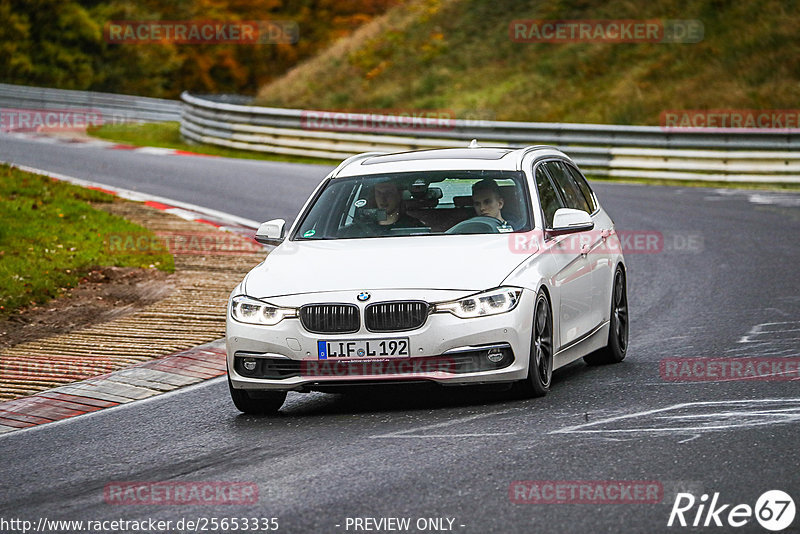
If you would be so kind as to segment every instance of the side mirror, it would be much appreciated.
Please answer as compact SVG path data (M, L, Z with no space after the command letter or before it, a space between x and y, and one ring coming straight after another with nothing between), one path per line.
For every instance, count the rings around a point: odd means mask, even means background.
M256 241L262 244L278 246L284 239L285 220L281 219L275 219L262 223L259 227L256 233L255 238Z
M573 233L590 230L594 228L594 223L589 214L584 211L570 208L560 208L555 212L553 220L553 228L547 231L549 235L554 236Z

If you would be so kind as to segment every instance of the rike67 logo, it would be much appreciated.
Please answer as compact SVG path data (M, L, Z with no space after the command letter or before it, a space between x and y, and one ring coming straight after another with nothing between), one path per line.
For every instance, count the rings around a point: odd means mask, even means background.
M794 521L796 510L794 500L786 493L779 490L771 490L762 494L757 500L754 507L747 504L734 505L721 503L719 499L720 494L715 491L709 503L709 495L703 494L698 500L691 493L678 493L672 508L667 525L669 527L676 526L709 527L709 526L738 528L748 524L754 516L756 520L763 528L772 531L782 531L791 525Z

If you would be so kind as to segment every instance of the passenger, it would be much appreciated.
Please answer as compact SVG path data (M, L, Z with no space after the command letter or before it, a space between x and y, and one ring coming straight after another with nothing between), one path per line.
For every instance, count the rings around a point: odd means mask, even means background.
M499 221L501 227L511 227L515 230L519 229L518 221L510 221L505 219L502 213L504 205L504 200L499 187L495 181L487 178L473 184L472 189L472 193L473 205L477 216L491 217Z

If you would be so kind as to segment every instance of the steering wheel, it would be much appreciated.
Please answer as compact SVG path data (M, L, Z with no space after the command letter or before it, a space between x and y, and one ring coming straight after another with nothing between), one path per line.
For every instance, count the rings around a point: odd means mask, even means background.
M484 216L477 216L458 223L446 231L445 234L475 234L500 233L498 228L502 223L498 220L492 217Z

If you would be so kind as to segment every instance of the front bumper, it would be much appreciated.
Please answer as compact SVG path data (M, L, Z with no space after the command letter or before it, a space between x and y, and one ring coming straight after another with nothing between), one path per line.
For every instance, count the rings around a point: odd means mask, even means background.
M363 328L354 334L314 334L305 330L298 318L285 319L275 326L248 325L235 321L228 314L226 335L228 372L233 388L255 390L306 390L318 385L389 382L424 381L448 385L508 382L524 379L527 375L535 294L525 290L517 307L509 313L468 319L461 319L449 313L431 313L421 327L410 331L387 333L373 333ZM317 352L317 341L339 341L357 339L409 338L410 356L401 358L354 358L343 360L319 360ZM242 367L246 358L253 370Z

